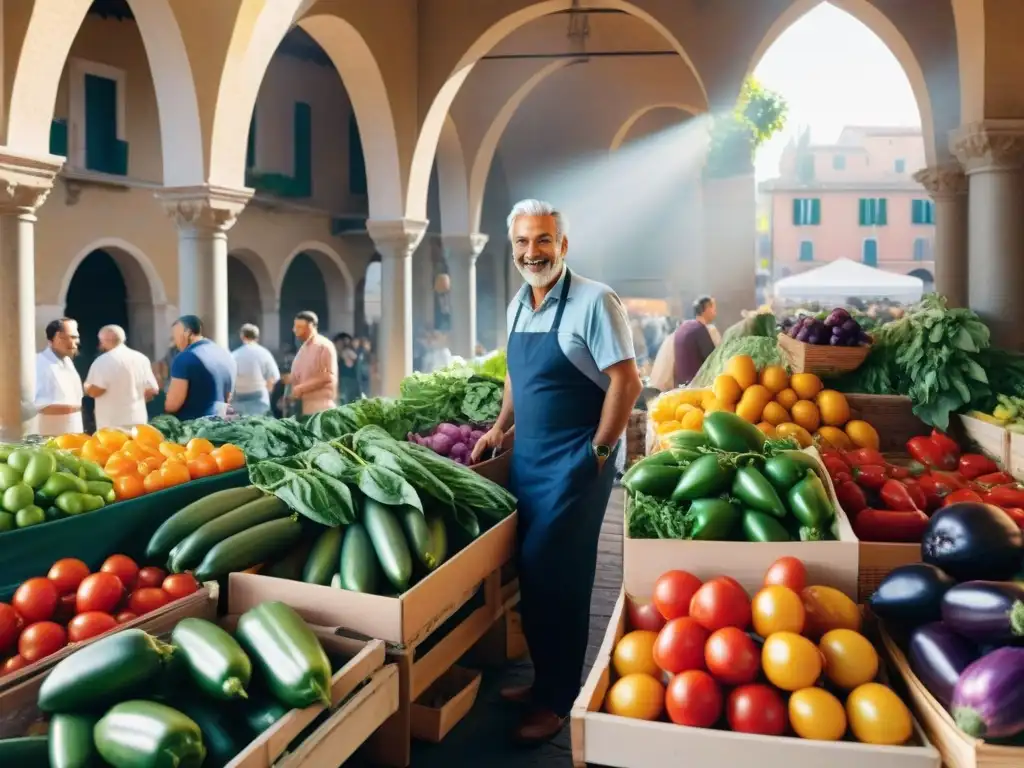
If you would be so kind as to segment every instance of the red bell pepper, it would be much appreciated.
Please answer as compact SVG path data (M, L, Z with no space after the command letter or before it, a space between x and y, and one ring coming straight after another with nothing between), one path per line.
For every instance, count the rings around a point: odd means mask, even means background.
M937 429L933 429L930 438L944 453L951 454L958 460L961 454L960 447L958 443L943 432ZM955 469L955 465L949 469Z
M881 498L887 509L896 511L903 510L919 509L915 503L907 487L900 480L888 479L883 485L880 491Z
M839 504L849 517L853 518L861 511L869 506L864 490L856 483L850 480L841 483L836 486L836 496Z
M927 512L928 501L924 491L921 486L918 478L909 478L908 479L894 482L902 482L906 488L916 508Z
M929 523L929 518L924 512L915 509L907 510L881 510L868 508L861 511L851 523L857 537L862 541L919 543Z
M910 471L907 467L899 465L886 464L885 467L889 477L899 480L904 480L910 478L912 475Z
M949 471L956 470L960 452L952 452L944 445L938 444L932 437L918 436L910 439L907 443L907 449L912 458L928 467Z
M1016 484L1016 479L1011 475L1002 471L995 471L990 473L976 477L975 482L983 486L994 487Z
M868 448L860 448L858 449L846 452L844 457L846 461L851 467L855 467L867 465L878 465L883 466L887 463L884 457L879 451Z
M1019 508L1007 507L1002 508L1017 524L1024 531L1024 510Z
M1019 485L1006 485L993 488L986 494L982 495L982 500L986 503L1001 507L1024 508L1024 489Z
M970 487L969 481L967 481L957 472L945 472L937 470L933 470L928 473L955 490Z
M866 466L853 469L853 479L865 489L877 491L881 489L889 479L888 475L885 468L880 466Z
M823 460L832 457L838 460L844 464L848 464L845 458L843 452L834 448L827 447L825 448L819 449Z
M832 480L834 485L841 484L852 480L852 476L850 472L839 472L834 476L832 476Z
M919 486L924 493L926 504L924 509L930 513L943 506L949 496L961 489L949 480L949 476L942 473L935 472L924 475L917 479Z
M981 454L970 453L966 453L961 455L958 466L959 473L967 480L972 480L981 476L1000 471L999 466L990 458Z
M979 493L972 489L966 488L955 490L946 496L942 506L948 506L952 504L964 502L975 503L983 503L982 497Z
M822 460L827 472L835 483L837 476L844 473L848 475L852 472L849 465L833 454L823 456Z

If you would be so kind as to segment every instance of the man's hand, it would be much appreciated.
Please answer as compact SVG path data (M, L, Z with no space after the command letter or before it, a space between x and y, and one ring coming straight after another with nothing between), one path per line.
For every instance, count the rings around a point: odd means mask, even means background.
M476 463L485 452L490 449L498 449L502 446L505 434L503 430L497 426L494 426L480 438L474 447L471 456L472 463Z

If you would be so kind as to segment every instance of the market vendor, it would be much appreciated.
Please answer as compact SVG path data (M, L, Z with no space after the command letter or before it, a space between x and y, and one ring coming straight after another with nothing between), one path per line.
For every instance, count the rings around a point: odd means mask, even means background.
M635 360L631 329L622 301L609 287L576 274L565 265L568 242L565 218L548 203L530 199L516 204L507 220L515 265L526 282L508 307L508 365L502 410L494 426L474 447L474 461L502 444L505 431L516 425L510 489L519 501L519 572L522 622L534 667L534 685L502 691L505 699L529 705L515 735L524 742L543 742L558 733L579 690L588 638L590 601L594 581L599 534L615 476L614 461L632 409L642 387Z

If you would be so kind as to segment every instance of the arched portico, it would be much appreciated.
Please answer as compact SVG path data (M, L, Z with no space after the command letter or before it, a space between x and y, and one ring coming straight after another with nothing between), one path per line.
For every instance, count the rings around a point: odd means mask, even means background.
M306 241L294 248L282 265L276 284L276 294L280 299L289 267L300 254L305 254L314 262L323 277L326 295L328 314L327 323L322 322L321 331L326 333L353 332L355 320L355 281L347 264L340 254L333 247L318 241ZM287 318L282 318L282 328Z
M700 110L690 105L673 102L646 105L629 116L615 134L609 147L609 151L613 152L619 149L627 139L630 132L639 120L652 111L663 109L674 109L691 116L699 114Z
M467 166L462 144L454 121L449 114L445 120L440 136L436 158L442 231L452 233L466 233L477 230L469 228L471 224Z
M232 348L239 343L238 332L243 323L254 323L260 328L260 339L262 344L274 351L279 345L279 322L277 292L265 261L258 253L249 249L232 249L228 257L228 310L229 344Z

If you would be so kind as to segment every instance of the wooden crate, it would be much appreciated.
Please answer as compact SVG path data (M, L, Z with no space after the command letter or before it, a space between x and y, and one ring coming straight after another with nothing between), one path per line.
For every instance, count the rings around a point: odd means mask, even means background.
M447 735L465 716L472 708L478 694L482 677L479 671L453 666L426 691L411 707L411 730L414 738L432 743L440 743ZM429 700L437 693L446 699L440 707L431 706Z
M970 416L958 414L956 418L956 427L953 434L964 447L975 447L998 463L1001 467L1008 468L1012 466L1011 455L1011 434L1004 427L986 422Z
M802 342L780 333L778 337L778 344L783 353L791 373L812 373L822 377L836 376L856 370L865 360L871 349L870 345L861 345L854 347L842 347L826 345L813 345Z
M960 730L944 707L928 690L912 670L905 654L882 625L881 635L885 653L905 684L912 705L925 733L938 749L946 768L1020 768L1024 763L1024 747L1003 746L991 744L982 739L972 738Z
M921 562L921 545L916 543L897 543L865 542L861 541L859 545L858 603L863 604L874 592L886 576L894 569L904 565Z
M1009 462L1008 469L1013 476L1019 480L1024 480L1024 434L1013 432L1009 432L1010 439Z
M909 397L894 395L881 395L849 394L845 396L849 404L852 418L866 421L877 429L880 440L880 450L884 453L906 453L906 442L913 437L930 434L931 429L913 413L912 402Z
M792 768L796 766L821 768L940 768L939 754L915 722L915 740L910 746L888 747L849 742L810 741L792 737L775 737L735 733L723 730L693 728L665 722L649 722L613 716L602 712L604 699L612 682L611 659L615 646L626 631L625 593L621 593L611 617L609 628L587 680L571 711L572 763L578 768L593 764L614 768L641 768L684 764L689 768L712 768L748 765L753 759L759 768Z

